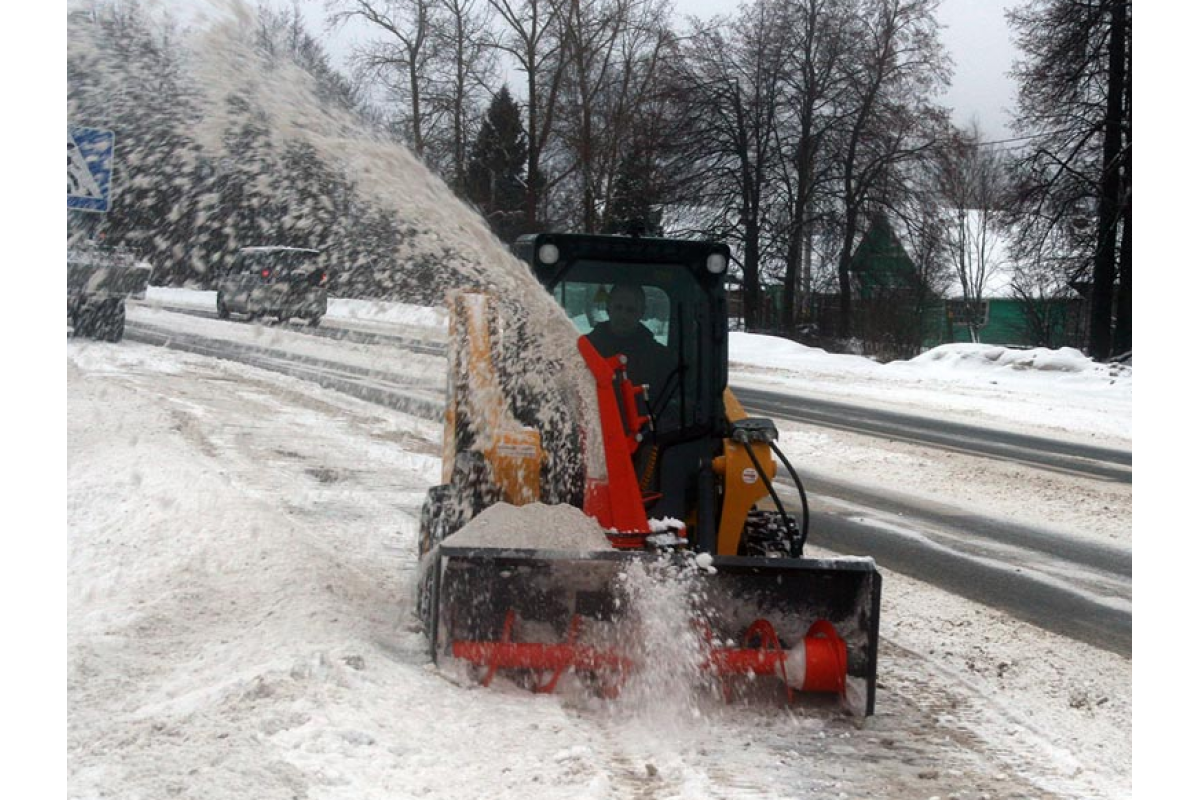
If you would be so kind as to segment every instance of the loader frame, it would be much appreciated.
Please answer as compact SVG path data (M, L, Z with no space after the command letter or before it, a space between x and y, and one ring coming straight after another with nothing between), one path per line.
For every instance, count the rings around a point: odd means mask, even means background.
M660 411L677 399L675 409L655 420L654 393L631 383L624 354L601 354L582 330L578 352L594 378L602 437L586 446L602 448L607 468L603 476L587 476L578 506L605 528L612 549L573 551L454 545L443 541L493 503L550 502L535 478L546 475L552 449L542 447L544 432L520 424L492 361L501 329L488 296L454 291L450 296L449 392L446 413L442 485L431 489L422 512L418 606L435 664L451 657L477 665L486 684L501 670L537 674L536 691L552 691L567 672L603 673L603 693L617 693L635 657L619 648L598 647L581 638L587 625L623 619L622 572L634 564L664 564L698 582L686 613L708 629L712 647L707 667L727 685L749 673L780 677L790 702L794 685L786 667L800 653L799 690L839 694L860 715L874 714L882 580L871 557L810 558L803 555L808 523L807 501L799 477L775 443L778 434L770 420L749 417L728 386L728 309L724 287L729 248L717 243L585 235L541 234L520 237L513 249L572 316L568 298L597 296L624 281L662 287L670 305L663 339L678 364L657 402ZM773 487L779 457L803 499L803 523L798 524ZM537 635L530 640L520 632L523 620L535 620ZM676 524L665 539L650 522Z

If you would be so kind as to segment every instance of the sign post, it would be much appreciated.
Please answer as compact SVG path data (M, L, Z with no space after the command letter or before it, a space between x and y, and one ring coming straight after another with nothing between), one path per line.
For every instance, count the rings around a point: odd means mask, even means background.
M68 124L67 150L68 178L67 209L104 213L109 209L115 135L110 131Z

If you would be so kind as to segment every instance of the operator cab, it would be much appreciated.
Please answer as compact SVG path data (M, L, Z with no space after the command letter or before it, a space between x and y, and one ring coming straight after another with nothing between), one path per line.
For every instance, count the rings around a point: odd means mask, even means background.
M684 517L686 507L695 507L694 487L712 482L695 481L695 473L719 453L726 423L723 395L727 381L727 309L724 286L730 251L726 245L710 242L634 237L569 234L538 234L519 237L513 249L567 313L581 335L587 336L602 356L611 356L622 341L634 342L628 355L630 380L649 385L644 412L653 420L634 459L644 491L663 497L646 511L651 517ZM621 305L634 297L643 303L639 323L643 330L625 339L611 334Z

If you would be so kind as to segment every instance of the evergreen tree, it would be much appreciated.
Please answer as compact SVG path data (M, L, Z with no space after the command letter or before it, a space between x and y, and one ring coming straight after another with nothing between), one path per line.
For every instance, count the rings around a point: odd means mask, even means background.
M524 228L522 215L525 190L523 175L527 150L527 139L522 126L520 111L505 85L490 104L471 153L467 168L466 194L468 199L474 203L498 237L507 242L513 240Z
M206 219L207 245L212 257L210 263L219 271L229 268L238 249L247 246L279 244L283 211L278 204L279 193L275 184L281 171L277 164L271 136L271 123L266 113L244 94L236 92L226 96L226 107L229 118L222 136L223 152L213 177L212 208Z
M153 281L164 283L186 280L199 260L192 251L198 199L200 147L191 134L198 118L195 87L188 80L185 53L169 25L154 28L136 2L125 6L98 6L90 13L77 12L69 17L77 41L88 41L91 47L78 47L68 52L68 117L71 122L112 130L116 141L109 213L89 216L81 227L96 232L103 231L107 243L131 248L154 267Z
M612 202L603 215L602 233L660 236L662 232L661 213L657 205L660 201L656 187L653 155L641 136L635 136L632 147L623 157L618 167L614 183Z

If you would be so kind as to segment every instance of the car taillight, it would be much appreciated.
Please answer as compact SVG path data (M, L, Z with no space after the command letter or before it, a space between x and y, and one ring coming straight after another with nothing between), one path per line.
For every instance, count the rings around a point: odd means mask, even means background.
M271 273L269 269L262 269L261 274L262 278L266 279L270 277Z
M327 273L322 271L320 279L320 285L324 286L327 282Z

